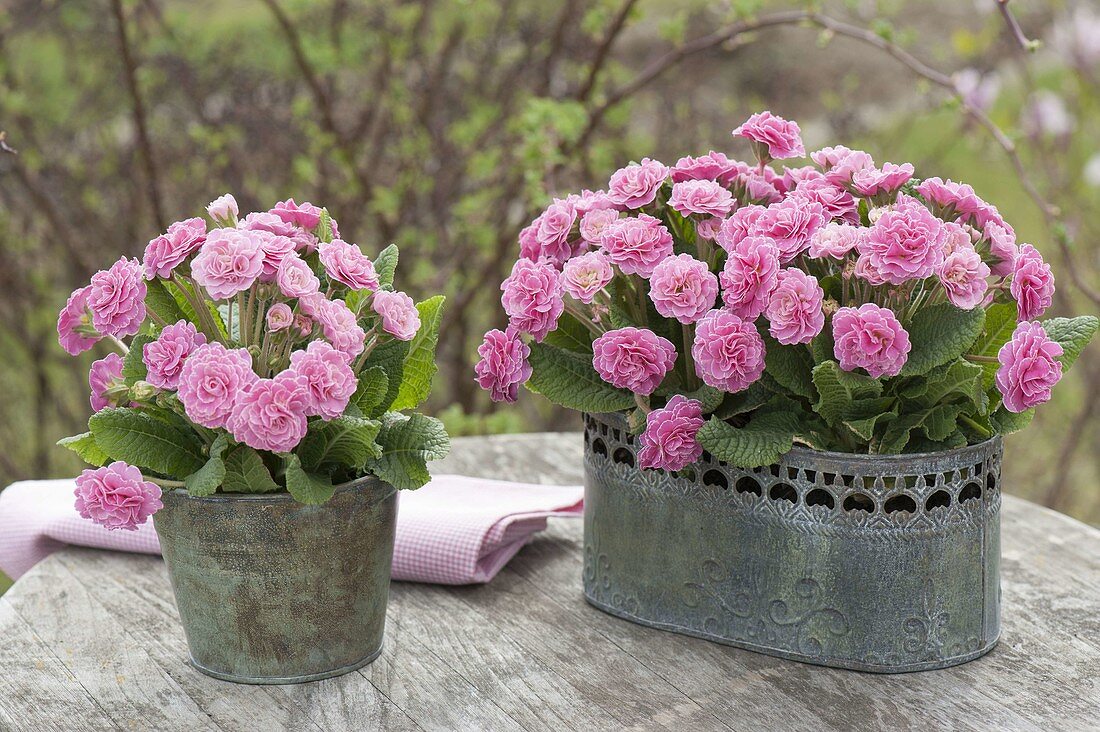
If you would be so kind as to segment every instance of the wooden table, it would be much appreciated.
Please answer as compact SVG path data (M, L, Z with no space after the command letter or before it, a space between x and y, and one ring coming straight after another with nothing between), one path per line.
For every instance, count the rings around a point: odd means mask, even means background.
M804 665L634 625L588 607L581 595L581 521L556 520L489 585L458 588L400 583L393 586L383 655L369 667L341 678L286 687L242 686L210 679L187 666L185 642L160 558L74 548L56 553L19 580L0 600L0 730L126 730L553 729L609 730L922 729L1100 730L1100 531L1024 501L1006 497L1003 508L1003 635L999 646L985 658L949 670L883 677ZM435 470L541 482L580 483L580 437L575 433L456 439L452 455Z

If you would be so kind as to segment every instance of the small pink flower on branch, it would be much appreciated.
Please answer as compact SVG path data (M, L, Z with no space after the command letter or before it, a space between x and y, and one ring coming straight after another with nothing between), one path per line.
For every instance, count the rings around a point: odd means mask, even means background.
M483 342L478 349L480 359L475 367L476 380L482 389L489 391L491 399L496 402L516 402L519 387L531 377L532 369L528 361L530 354L530 347L520 339L516 332L504 332L497 329L487 331Z
M206 343L206 336L198 332L194 325L184 319L165 327L156 340L145 345L143 351L143 361L147 368L146 380L156 388L172 390L178 387L181 370L186 359L200 346Z
M1021 412L1050 400L1052 387L1061 379L1063 367L1059 359L1063 354L1062 346L1050 338L1041 324L1036 322L1020 322L1011 338L999 351L998 360L1001 365L995 376L996 385L1002 395L1005 409L1015 413Z
M66 352L74 356L91 349L101 338L91 324L91 316L87 306L88 295L91 289L90 285L72 292L58 317L57 328L59 343Z
M816 278L797 269L789 268L779 271L777 285L771 294L765 314L769 322L769 332L781 345L808 344L822 330L824 323L822 304L824 293Z
M362 252L359 247L339 239L335 239L330 242L319 244L319 256L327 274L330 278L354 290L378 290L380 283L374 264Z
M235 199L232 195L227 193L217 198L213 201L209 203L206 210L209 216L218 224L224 226L235 226L239 212L238 205Z
M292 197L284 201L278 203L268 212L277 216L285 222L299 227L310 232L319 225L321 216L321 209L307 201L298 205Z
M593 366L601 378L617 388L626 389L640 395L648 395L653 393L673 366L676 359L676 349L672 343L647 329L626 327L606 332L593 342Z
M103 526L109 530L135 530L147 521L150 516L163 507L161 500L161 489L156 485L144 479L139 469L117 460L105 467L84 470L75 482L75 508L81 516Z
M641 447L638 453L639 467L652 468L678 471L696 462L701 458L703 449L697 440L697 434L704 424L701 403L676 394L668 402L664 408L654 410L647 415L645 430L639 439Z
M697 374L707 385L733 393L741 391L759 379L764 369L765 345L754 324L726 310L716 309L707 314L697 325L692 350Z
M87 305L91 313L92 326L100 333L118 338L137 334L146 315L145 299L148 287L142 277L141 267L136 259L121 258L107 270L102 270L93 275L87 294Z
M268 310L266 314L266 322L268 330L272 332L278 332L287 329L293 325L295 316L287 303L274 303Z
M624 274L637 274L643 277L649 277L656 265L673 254L674 245L672 235L660 220L646 214L640 214L636 217L619 219L607 228L601 240L601 245L614 264L618 266Z
M744 137L752 142L754 152L762 164L770 160L803 157L806 153L801 138L798 124L774 115L767 110L753 115L731 133L735 136Z
M730 311L742 318L752 320L764 312L771 294L777 283L780 266L778 250L770 240L763 237L748 237L739 241L731 248L723 270L719 275L723 302Z
M673 184L671 195L669 199L669 205L685 217L693 214L722 217L727 216L735 205L731 192L716 182L708 180L688 180Z
M250 232L237 229L219 228L210 232L191 265L192 275L197 283L205 288L210 297L215 300L226 300L252 286L263 272L265 256L261 240Z
M357 387L357 378L348 364L343 354L324 341L317 340L310 343L306 349L292 352L290 358L290 370L305 380L310 403L305 411L308 416L320 416L327 420L335 419L343 414Z
M285 371L270 379L257 379L239 396L227 422L226 427L236 440L256 449L274 452L289 452L297 446L307 431L307 414L311 405L310 388L306 378L293 371Z
M143 261L143 270L145 278L150 280L155 277L168 278L176 267L199 249L205 240L206 234L206 222L200 218L191 218L171 224L166 233L159 236L149 242L144 252Z
M414 338L420 327L421 323L418 310L412 298L403 292L379 291L374 295L372 304L374 311L382 318L382 329L387 333L402 341L409 341Z
M112 388L123 384L122 377L122 371L124 363L122 357L116 353L110 353L105 357L94 362L90 368L88 381L91 392L90 397L90 403L93 411L97 412L109 406L120 406L118 398L112 398L108 392Z
M565 292L575 299L586 304L590 304L597 293L605 287L613 278L614 272L610 259L604 254L600 252L589 252L573 258L565 263L562 273L562 282Z
M874 378L897 376L907 360L911 345L909 336L892 311L867 302L858 308L842 307L834 314L832 322L835 354L841 369L848 371L863 368Z
M258 378L252 369L252 357L246 349L228 349L219 343L208 343L198 347L184 362L179 374L178 395L188 417L195 423L212 429L224 427L227 419L233 410L237 396Z
M658 313L667 318L673 318L683 324L693 323L713 307L718 291L718 279L709 269L706 263L698 260L687 254L682 254L666 258L655 268L650 279L650 297Z
M1033 320L1041 316L1052 303L1055 288L1054 277L1050 267L1035 248L1029 244L1024 244L1020 249L1019 255L1015 261L1010 288L1011 295L1017 301L1019 321Z
M521 259L514 264L511 275L501 284L502 296L501 301L512 325L517 331L530 334L537 342L541 342L550 331L556 329L558 320L564 310L563 287L559 273L552 265Z
M630 209L638 209L653 203L659 190L669 175L669 168L658 161L644 157L640 163L633 163L615 172L610 178L607 195L609 200L618 205Z
M303 298L319 293L320 281L306 262L296 255L289 255L283 259L276 274L276 282L283 295L289 298Z

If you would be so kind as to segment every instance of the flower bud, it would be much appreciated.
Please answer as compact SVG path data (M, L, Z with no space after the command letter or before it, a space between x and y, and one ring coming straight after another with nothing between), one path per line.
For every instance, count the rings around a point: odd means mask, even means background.
M155 387L147 381L139 380L129 389L129 396L132 401L141 401L146 402L150 400L156 395L157 391Z
M839 304L834 298L826 298L822 304L822 312L826 317L830 317L837 312L839 308Z

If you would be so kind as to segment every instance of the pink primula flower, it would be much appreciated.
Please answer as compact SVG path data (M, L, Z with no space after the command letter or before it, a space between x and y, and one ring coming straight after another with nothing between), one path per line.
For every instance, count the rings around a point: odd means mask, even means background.
M1005 226L1003 219L995 207L981 199L970 185L934 177L923 180L915 190L930 203L935 214L946 220L958 219L963 222L969 222L981 230L991 221Z
M715 241L724 249L729 252L754 229L756 223L765 213L767 209L763 206L757 205L747 205L739 208L728 218L721 223Z
M749 229L749 234L766 237L772 240L778 249L781 263L788 263L808 248L812 236L828 222L828 218L822 205L796 193L789 196L782 201L771 205L753 223Z
M697 373L707 385L732 393L740 392L759 379L764 369L765 345L752 321L743 319L728 310L716 309L707 314L697 325L692 351Z
M266 283L274 282L278 271L284 259L295 254L296 250L296 242L289 237L278 235L265 231L255 231L250 234L258 240L263 256L262 266L259 281Z
M298 204L291 198L277 204L268 212L277 216L285 222L299 227L308 231L315 229L320 224L321 212L320 208L308 202Z
M865 151L853 150L841 145L821 149L810 154L811 159L823 169L825 178L831 184L843 188L850 185L856 172L874 167L873 158Z
M88 379L90 390L90 403L93 411L97 412L109 406L119 406L119 400L111 398L107 393L109 389L122 383L122 371L124 364L122 357L116 353L110 353L105 357L94 362L91 366Z
M178 395L188 417L197 424L213 429L224 427L239 394L258 378L252 369L252 357L246 349L226 349L221 343L208 343L200 346L185 360L180 370L178 385Z
M614 209L597 209L584 214L580 221L579 232L585 242L598 245L601 241L603 235L612 224L619 219L620 213Z
M667 403L665 407L651 411L647 416L645 430L639 438L640 449L638 453L639 467L677 471L698 461L704 450L697 440L697 434L704 424L701 402L676 394Z
M566 293L575 299L589 305L597 294L613 279L614 273L611 261L603 252L588 252L566 262L562 271L562 284Z
M289 298L303 298L319 293L320 281L306 262L296 254L285 257L280 264L275 280L282 294Z
M824 327L824 315L822 309L824 293L816 278L797 269L789 268L779 271L777 284L771 295L764 315L769 321L769 332L780 344L787 345L809 343Z
M646 214L640 214L636 217L619 219L607 228L601 240L601 245L614 264L618 266L624 274L637 274L643 277L648 277L659 262L672 255L674 246L671 234L660 220Z
M684 324L693 323L713 307L718 293L718 279L709 269L707 264L687 254L680 254L666 259L656 266L650 278L649 295L658 313L667 318L673 318Z
M265 450L278 453L289 452L297 446L307 431L307 416L312 405L309 381L294 370L286 370L270 379L257 379L239 395L226 427L236 440L258 450Z
M200 346L206 343L206 336L198 332L193 324L185 320L181 320L176 323L165 327L156 340L144 345L143 352L143 361L147 368L146 381L160 389L173 390L177 388L183 364L188 357Z
M1011 295L1017 302L1019 321L1033 320L1039 317L1050 307L1055 289L1054 277L1049 264L1045 263L1040 253L1031 244L1023 244L1020 250L1014 266L1010 288Z
M671 342L646 329L627 327L605 332L593 342L593 366L603 380L618 388L630 390L636 394L648 395L653 393L673 366L676 359L676 349Z
M707 180L687 180L673 184L669 205L675 210L686 217L692 214L722 217L727 216L735 205L731 192L715 181Z
M356 358L365 348L366 333L358 323L356 314L349 309L343 300L329 300L319 293L299 300L300 308L320 324L325 338L350 361Z
M512 325L517 331L531 334L537 342L541 342L549 332L555 329L564 307L563 295L564 291L559 272L552 265L521 259L514 264L511 274L501 285L502 295L501 301Z
M723 184L728 182L738 169L738 163L719 152L711 151L706 154L698 157L687 156L680 158L670 171L673 184L689 180L705 180L716 181Z
M533 223L534 229L532 233L534 247L520 253L536 262L545 258L560 266L573 255L574 249L572 241L574 228L577 220L577 212L574 203L567 199L555 199Z
M202 246L206 236L206 222L200 218L193 218L171 223L166 233L159 236L149 242L144 252L143 261L143 270L145 278L150 280L155 277L168 278L176 267Z
M828 220L839 221L853 225L860 225L857 200L848 191L830 183L822 177L810 179L799 182L792 192L807 199L819 203L824 209Z
M767 111L753 115L741 125L732 131L732 135L743 137L751 141L758 159L765 161L772 159L782 159L806 156L805 150L801 139L799 124L774 115Z
M980 305L985 298L988 288L989 266L984 263L967 238L967 243L956 247L938 268L936 274L947 292L948 300L957 307L966 310L970 310Z
M106 271L102 270L93 275L87 295L87 305L91 312L92 324L99 333L117 337L131 336L138 332L146 315L145 299L148 287L142 277L141 267L136 259L127 259L122 257Z
M770 240L762 237L748 237L739 241L731 248L723 270L719 275L723 302L729 310L743 319L752 320L763 312L777 283L780 266L778 250Z
M492 329L485 334L484 342L477 348L480 359L475 366L476 380L481 388L490 392L490 398L496 402L516 402L519 387L531 377L532 369L528 361L530 354L530 347L520 339L517 333Z
M251 287L263 272L265 255L261 239L249 231L229 228L221 228L211 231L191 265L192 274L196 282L204 288L213 300L226 300Z
M290 370L304 378L308 388L309 403L305 413L309 416L320 416L327 420L335 419L343 414L357 387L357 378L342 354L325 341L317 340L310 342L306 350L292 351L290 358Z
M266 231L276 235L288 237L295 242L295 250L305 255L313 252L317 248L318 240L314 234L282 219L279 215L269 212L255 212L249 214L238 223L238 228L249 231ZM339 237L338 233L334 233L334 237ZM335 230L335 220L332 223Z
M86 286L71 293L64 307L60 312L57 323L58 340L63 349L71 355L75 356L92 348L101 338L97 335L91 335L79 332L80 328L91 328L91 315L87 308L87 301L91 286Z
M419 312L413 299L405 293L393 291L380 291L374 294L372 305L373 309L382 318L382 329L399 340L406 341L413 340L420 327L421 323Z
M1015 233L1010 227L991 221L984 227L983 236L989 243L989 253L992 259L990 266L993 275L1004 277L1012 274L1019 251Z
M717 217L708 217L697 222L696 227L696 233L698 238L709 241L714 241L718 234L725 219Z
M995 375L996 386L1003 397L1004 406L1008 411L1019 413L1050 400L1052 387L1061 379L1063 367L1059 359L1063 354L1062 346L1050 338L1041 324L1037 322L1020 322L1010 340L1003 345L998 354L998 360L1001 365Z
M266 314L266 322L268 330L272 332L278 332L289 328L294 322L294 315L292 310L288 304L280 302L272 305L268 310Z
M633 163L615 172L610 178L607 196L614 203L629 209L638 209L653 203L659 190L669 175L669 168L658 161L644 157L640 163Z
M843 259L847 254L856 248L865 229L845 224L829 223L824 228L820 229L811 237L808 252L809 256L815 258L826 258Z
M901 195L895 207L882 214L859 243L860 254L867 257L871 266L889 283L900 284L915 279L930 277L943 262L946 233L942 222L934 216L916 199Z
M913 177L914 167L910 162L899 165L887 162L879 169L871 167L861 169L854 173L852 179L852 188L862 196L873 198L890 197L898 191Z
M354 290L378 290L380 285L378 276L374 265L368 257L363 254L359 247L339 239L335 239L330 242L319 244L319 257L329 277Z
M84 470L75 482L75 508L82 517L111 530L135 530L147 521L150 516L163 507L161 500L161 489L155 484L144 479L139 469L120 461L115 461L104 467Z
M911 345L909 336L892 311L869 302L857 308L843 306L833 315L832 326L835 346L834 351L841 369L851 371L857 368L863 368L874 378L897 376L907 360Z
M228 226L235 226L239 210L238 205L235 199L232 195L227 193L217 198L208 204L206 210L208 215L218 224Z

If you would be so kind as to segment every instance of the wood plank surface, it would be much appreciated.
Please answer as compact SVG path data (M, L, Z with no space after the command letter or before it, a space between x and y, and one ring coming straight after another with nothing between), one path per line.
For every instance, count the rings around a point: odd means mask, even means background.
M1000 645L985 658L947 670L888 676L827 669L782 660L628 623L589 607L581 595L581 521L557 518L488 585L464 587L393 583L383 655L366 669L339 678L295 686L244 686L213 680L188 667L186 646L162 562L158 558L74 548L57 553L26 574L0 601L0 730L620 730L845 730L849 729L1100 730L1100 531L1032 504L1006 496L1002 512L1003 630ZM576 484L582 482L579 434L544 434L457 439L451 456L433 470L521 481Z

